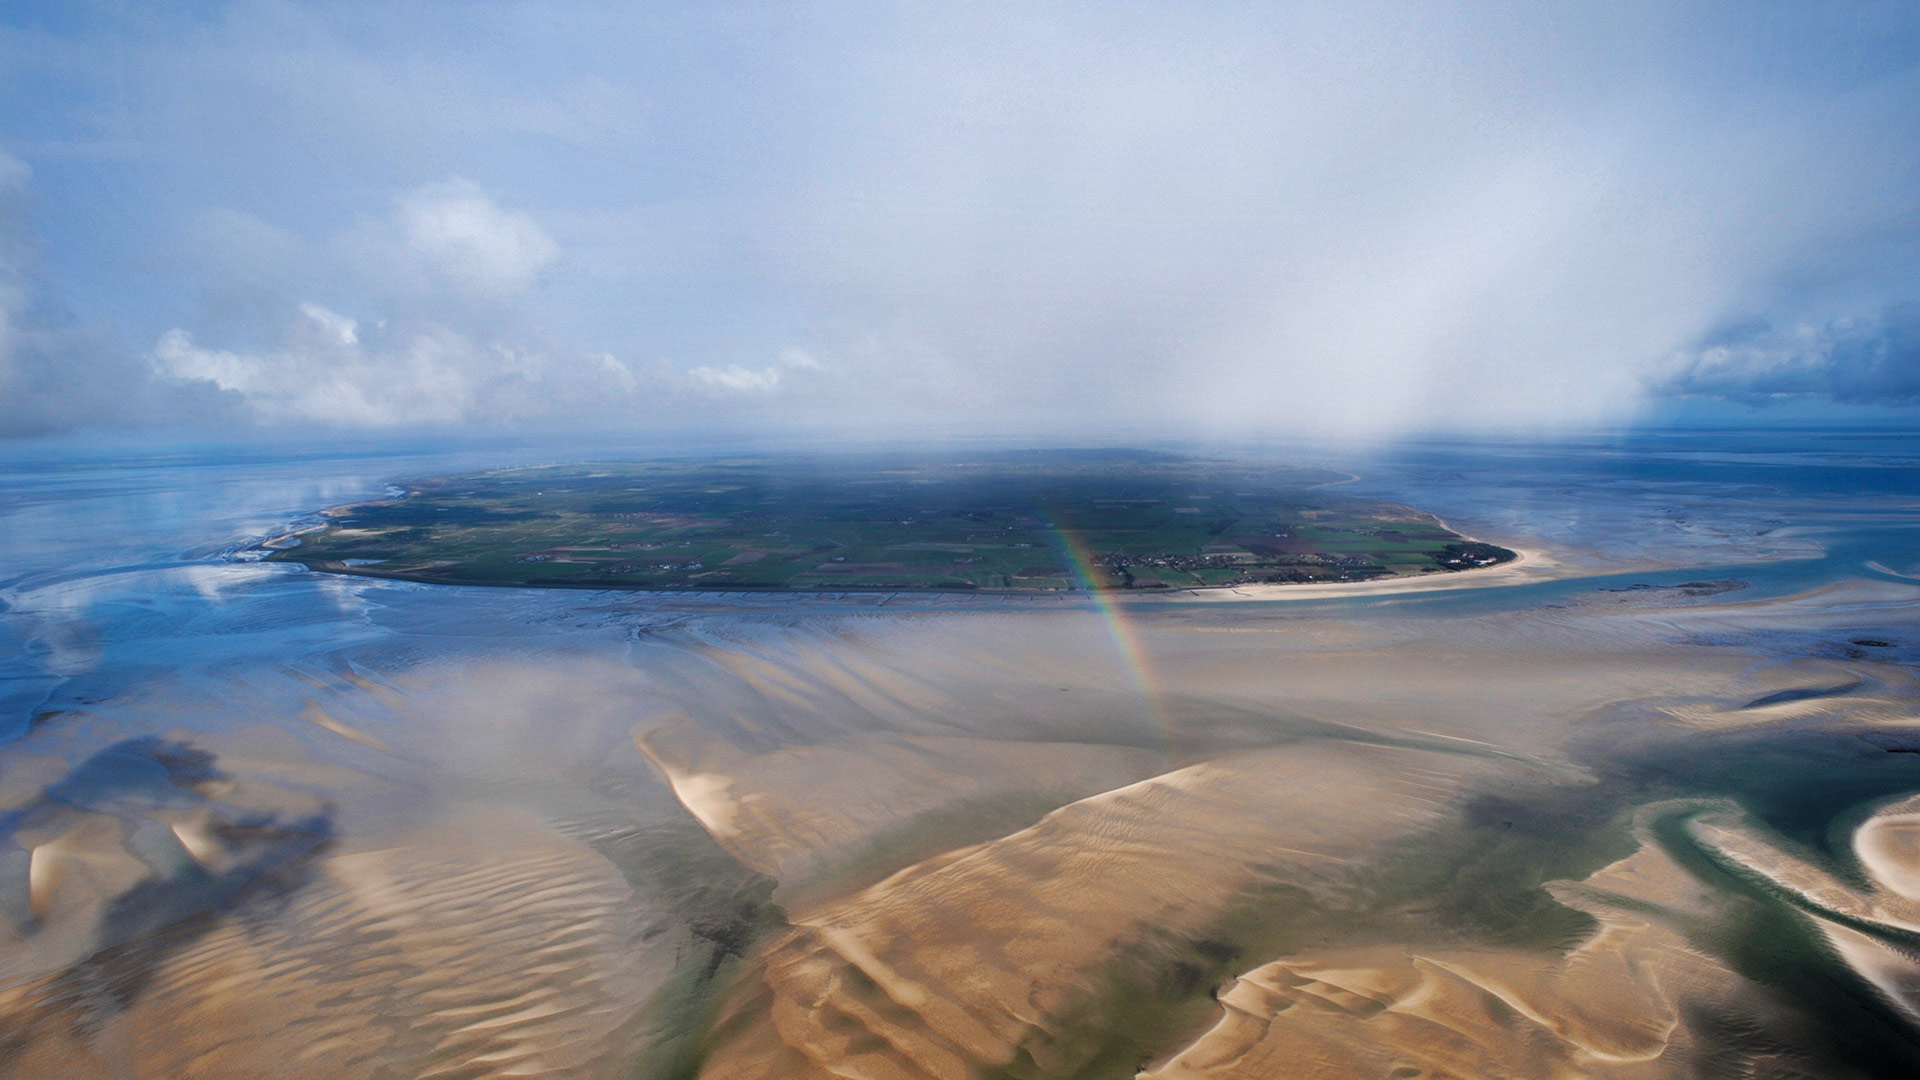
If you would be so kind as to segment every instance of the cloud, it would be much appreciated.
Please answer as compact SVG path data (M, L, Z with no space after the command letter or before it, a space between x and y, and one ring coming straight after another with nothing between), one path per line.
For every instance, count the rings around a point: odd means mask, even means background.
M1920 275L1920 15L1900 6L1791 7L1757 20L1737 8L1597 4L943 5L643 9L587 4L316 8L242 0L194 17L166 12L0 31L9 77L0 140L60 172L62 197L36 219L51 270L67 276L89 327L121 325L138 348L64 353L85 377L35 360L9 431L169 412L88 390L125 381L128 352L167 373L154 386L211 395L243 417L364 424L524 422L542 416L627 430L662 424L1001 433L1063 438L1114 433L1395 435L1430 428L1558 429L1626 422L1673 401L1745 394L1906 403L1893 316L1853 325ZM13 276L0 279L18 372L21 326L53 329ZM1700 345L1731 318L1759 313L1780 329L1748 342Z
M724 367L700 366L689 369L688 374L694 380L712 386L734 391L770 391L779 385L782 373L774 367L755 370L732 364Z
M791 369L815 371L821 370L825 367L820 360L796 346L787 346L781 350L777 358L778 366Z
M359 345L358 332L358 323L354 320L337 314L310 302L302 302L300 306L301 313L318 326L341 346L351 348Z
M687 376L696 383L728 391L752 393L767 393L779 387L788 371L819 371L823 369L821 362L805 351L792 345L781 350L773 363L763 368L751 369L734 363L719 367L702 365L688 369Z
M784 248L792 289L826 297L835 324L947 360L993 397L983 411L1019 405L1191 431L1387 434L1429 427L1551 428L1627 422L1647 404L1639 372L1725 317L1822 264L1877 280L1914 264L1908 249L1875 266L1838 267L1859 237L1896 235L1914 218L1916 193L1899 115L1917 103L1913 73L1897 70L1829 83L1766 79L1744 51L1762 47L1739 28L1568 8L1557 16L1489 5L1442 10L1361 6L1181 15L1035 18L1006 24L1004 10L923 10L907 37L943 44L881 59L876 94L817 183ZM1804 48L1817 52L1825 29L1809 26Z
M163 335L153 350L153 367L166 379L192 384L208 384L242 399L256 421L267 423L314 423L351 427L445 426L466 423L548 422L571 415L602 416L634 401L640 380L612 355L559 356L523 351L501 342L481 342L441 324L380 325L363 335L357 321L305 301L275 347L247 352L200 347L186 330L176 328Z
M474 400L472 344L455 335L427 330L372 349L361 348L354 322L309 302L300 306L303 325L294 324L281 348L248 353L199 347L187 331L176 328L164 334L154 348L155 369L176 381L209 383L243 399L258 419L266 421L306 421L352 426L453 423L466 418Z
M586 410L602 414L634 399L639 380L610 353L587 357L454 327L478 302L500 315L558 259L558 246L529 216L497 207L477 186L456 179L403 191L378 227L363 224L315 244L241 213L204 214L199 226L212 241L205 253L226 297L245 291L242 345L209 348L184 326L166 330L146 357L67 315L43 269L29 219L32 171L18 159L0 152L0 436L42 435L89 427L152 427L295 423L359 427L511 422ZM283 297L297 267L332 260L336 281L368 285L395 313L370 326L311 301ZM386 287L397 278L409 283L403 290Z
M227 348L205 347L187 328L175 327L161 334L150 355L154 372L171 385L207 385L239 400L255 423L314 423L353 427L441 426L545 419L586 410L597 415L634 398L638 378L612 354L579 355L531 345L515 325L516 303L560 257L559 247L530 215L501 207L479 186L458 178L413 187L394 198L385 217L364 219L338 234L309 242L243 214L225 213L202 217L207 259L222 279L251 283L254 294L238 334L254 344ZM331 283L382 307L380 318L368 325L308 299L293 301L280 290L300 287L289 268L317 262L331 265Z
M527 212L502 206L491 193L471 181L456 177L409 187L388 199L383 214L361 214L350 226L306 240L249 215L228 211L201 215L191 240L198 261L224 279L253 284L272 278L277 290L323 289L356 293L375 305L474 321L516 306L541 284L561 261L562 249L547 230ZM290 262L285 237L291 237L295 260Z
M639 380L628 365L609 353L601 353L588 359L595 364L613 380L615 386L623 393L630 394L638 388Z
M114 427L144 424L159 414L184 422L229 422L232 416L218 397L192 388L154 386L138 357L106 331L77 321L64 307L57 284L46 275L39 247L28 223L33 171L18 159L0 151L0 437L45 435L86 427Z
M532 218L521 212L502 210L475 184L458 178L413 189L397 200L392 222L397 241L411 262L433 276L473 295L490 299L515 296L529 289L559 257L558 245Z
M391 200L389 214L362 219L340 233L308 241L245 215L222 213L200 218L201 260L230 291L246 292L245 317L232 333L245 343L212 347L184 326L162 332L150 353L151 368L164 385L224 394L255 423L378 428L501 424L614 426L646 416L686 424L717 396L753 396L771 404L799 372L823 372L826 365L798 346L784 346L766 366L699 364L682 371L667 363L640 373L608 351L580 351L556 344L523 320L522 304L561 255L560 247L530 214L500 206L486 191L467 181L456 179L413 187ZM376 305L377 318L366 321L283 291L300 287L296 267L328 263L331 283Z
M1721 332L1697 350L1674 357L1667 370L1651 379L1654 391L1662 396L1710 398L1759 405L1810 399L1848 405L1902 406L1920 403L1920 303L1891 307L1876 317L1843 319L1816 326L1803 323L1779 329L1765 322L1750 323Z

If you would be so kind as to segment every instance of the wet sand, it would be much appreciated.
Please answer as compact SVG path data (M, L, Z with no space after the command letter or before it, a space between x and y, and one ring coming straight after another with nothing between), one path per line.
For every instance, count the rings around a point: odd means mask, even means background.
M1098 613L1078 611L685 615L608 611L554 647L472 645L473 655L359 655L200 685L158 677L134 691L147 713L188 715L216 707L279 720L216 730L175 724L152 745L118 712L46 728L0 781L14 847L0 862L5 938L0 1075L819 1076L1267 1076L1285 1061L1314 1076L1416 1067L1438 1075L1678 1077L1729 1051L1723 1033L1801 1015L1702 935L1734 894L1640 813L1649 800L1682 798L1691 779L1621 771L1640 746L1685 748L1698 762L1773 731L1842 741L1885 771L1916 759L1859 740L1903 732L1920 693L1902 663L1844 651L1861 626L1920 629L1914 587L1882 580L1755 600L1659 593L1490 615L1333 617L1280 605L1129 604L1130 654ZM1744 818L1689 817L1700 856L1818 904L1830 954L1897 1010L1909 1001L1902 950L1859 923L1905 928L1919 875L1911 802L1864 817L1851 850L1872 889ZM126 897L191 899L143 923ZM1822 1049L1768 1044L1753 1054L1816 1062Z
M865 1075L968 1077L984 1065L1029 1059L1043 1074L1070 1075L1100 1052L1098 1029L1076 1030L1075 1014L1097 1007L1103 968L1117 953L1155 949L1158 937L1197 938L1254 888L1338 889L1348 864L1438 819L1450 794L1494 766L1482 758L1417 750L1329 744L1216 758L1067 805L1017 833L916 864L846 899L788 912L794 930L771 945L725 1027L740 1034L716 1044L701 1075L720 1077L833 1077L851 1068Z
M1547 887L1558 902L1594 918L1594 933L1565 954L1489 949L1454 950L1384 947L1304 952L1242 974L1219 995L1224 1015L1218 1024L1167 1062L1140 1075L1158 1080L1385 1075L1579 1077L1674 1076L1707 1070L1734 1071L1737 1062L1704 1057L1686 1016L1707 1013L1762 1024L1771 1010L1721 963L1688 947L1685 924L1710 917L1712 896L1645 837L1636 853L1578 882L1552 882Z

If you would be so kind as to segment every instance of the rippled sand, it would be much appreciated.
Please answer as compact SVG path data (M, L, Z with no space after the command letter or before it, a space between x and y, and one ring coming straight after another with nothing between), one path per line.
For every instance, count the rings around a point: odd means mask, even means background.
M1092 1003L1102 962L1159 934L1199 935L1242 893L1259 885L1336 888L1349 861L1434 820L1449 793L1490 767L1479 758L1393 748L1327 745L1232 756L1181 769L1068 805L1013 835L922 862L842 901L790 914L796 928L764 955L758 981L734 1007L740 1037L721 1041L702 1074L716 1077L828 1077L837 1075L967 1077L983 1065L1030 1058L1043 1072L1070 1071L1089 1048L1059 1029L1074 1010Z
M1637 797L1608 764L1647 742L1685 746L1795 726L1837 737L1904 732L1920 694L1900 664L1845 651L1846 627L1913 619L1917 589L1888 582L1757 602L1701 593L1602 596L1545 610L1451 618L1159 603L1128 614L1127 649L1093 612L660 616L613 604L566 648L359 656L194 685L142 686L139 707L156 716L245 715L247 723L138 729L126 711L40 732L0 780L12 847L0 860L0 1076L628 1076L787 1077L1150 1076L1685 1076L1779 1006L1701 936L1722 917L1723 891L1628 813ZM1720 802L1695 807L1685 834L1717 863L1803 898L1832 952L1899 1008L1912 1008L1920 975L1894 931L1920 923L1920 803L1897 803L1865 821L1853 843L1866 890ZM1540 898L1566 939L1493 940L1502 925L1446 892L1455 869ZM1558 836L1504 839L1512 818L1559 807L1577 871L1537 884L1499 861L1557 853ZM1585 817L1579 801L1600 790L1629 792ZM1781 648L1768 633L1830 636Z
M0 1011L11 1017L9 1070L17 1076L118 1076L129 1061L145 1076L299 1077L604 1075L632 1046L628 1025L636 992L649 978L644 916L618 872L588 847L558 842L546 830L492 811L484 844L423 837L420 844L328 857L276 906L249 909L107 957L72 973L8 992ZM87 1008L89 996L111 996L121 981L138 981L137 991L121 1009Z

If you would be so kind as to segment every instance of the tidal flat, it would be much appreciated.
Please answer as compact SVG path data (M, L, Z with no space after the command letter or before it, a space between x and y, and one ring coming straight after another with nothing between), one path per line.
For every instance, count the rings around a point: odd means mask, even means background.
M317 508L379 497L397 479L502 464L482 457L137 464L10 474L4 494L8 741L0 749L0 1075L774 1077L1908 1076L1920 1053L1920 684L1919 509L1920 471L1897 446L1808 436L1792 447L1659 440L1593 445L1436 445L1313 464L1357 473L1356 494L1437 514L1457 531L1540 557L1472 588L1284 587L1187 603L1061 596L660 594L439 586L334 575L235 556Z

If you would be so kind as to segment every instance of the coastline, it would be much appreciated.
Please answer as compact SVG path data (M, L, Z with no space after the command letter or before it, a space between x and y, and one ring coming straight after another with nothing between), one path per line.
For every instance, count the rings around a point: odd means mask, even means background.
M817 584L798 588L777 583L631 584L615 581L515 577L486 580L434 573L451 565L442 561L410 569L387 569L377 560L302 557L299 550L306 536L327 531L355 509L391 504L422 494L433 479L390 484L387 496L323 508L294 520L281 532L235 553L251 561L294 562L316 572L429 585L464 585L497 588L560 589L660 596L715 595L782 597L973 597L998 600L1091 600L1098 604L1173 604L1195 602L1255 602L1320 599L1359 595L1387 595L1521 584L1579 575L1553 572L1563 564L1537 548L1525 548L1483 540L1456 529L1437 513L1404 503L1384 502L1378 504L1433 523L1463 544L1480 544L1511 552L1514 557L1494 564L1452 570L1442 565L1425 573L1388 575L1352 580L1196 584L1143 588L1085 588L953 587L942 584ZM1342 475L1310 486L1310 490L1359 482L1361 473L1329 469Z
M248 550L265 550L269 561L299 564L315 572L428 585L610 592L667 597L707 594L778 597L881 596L975 597L1010 600L1031 599L1094 599L1132 604L1226 603L1326 599L1357 595L1382 595L1528 584L1564 576L1551 571L1562 564L1539 549L1497 545L1515 553L1515 558L1492 566L1358 581L1194 586L1163 590L1080 590L946 589L904 586L846 586L811 589L727 585L675 588L628 586L616 583L509 580L485 581L435 577L416 573L398 573L326 560L305 561L291 554L296 548L269 546L298 535L285 532Z
M1192 602L1247 602L1289 599L1323 599L1357 595L1387 595L1472 588L1500 587L1533 583L1571 575L1553 573L1552 569L1564 565L1541 550L1500 544L1517 555L1514 559L1488 567L1349 582L1256 584L1187 589L1180 592Z

